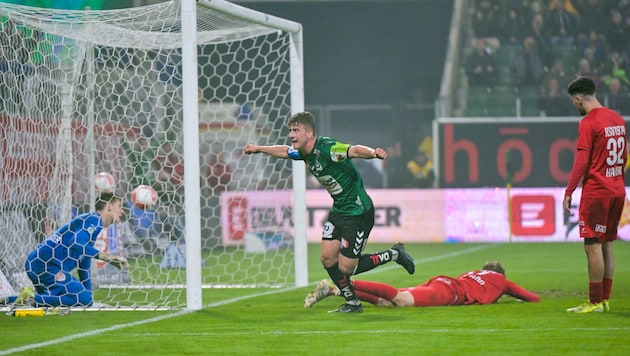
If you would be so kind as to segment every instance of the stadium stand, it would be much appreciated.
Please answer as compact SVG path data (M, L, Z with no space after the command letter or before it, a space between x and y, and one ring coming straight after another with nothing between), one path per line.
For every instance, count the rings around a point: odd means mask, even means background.
M466 84L466 78L462 79L465 95L463 115L468 117L539 116L546 112L538 107L541 98L547 94L548 83L551 78L557 79L562 93L569 80L581 75L592 77L599 85L598 91L605 103L611 95L609 88L612 79L617 78L621 83L621 96L627 96L630 87L628 58L630 58L630 2L621 0L528 0L520 1L498 0L476 0L469 3L467 27L464 33L465 49L461 52L464 58L472 52L472 45L477 38L483 38L487 45L485 50L493 56L496 64L496 81L494 87L484 88ZM540 84L521 86L515 78L511 65L521 52L521 44L526 37L533 37L536 41L536 53L542 61L544 69L544 78ZM577 25L574 35L550 41L555 29L551 26L558 26L558 16L575 20ZM593 22L593 14L600 14L600 22ZM524 27L519 30L514 23Z

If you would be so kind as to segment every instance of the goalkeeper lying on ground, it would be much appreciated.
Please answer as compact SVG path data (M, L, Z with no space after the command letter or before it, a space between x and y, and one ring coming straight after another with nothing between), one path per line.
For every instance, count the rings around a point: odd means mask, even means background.
M25 287L18 296L10 296L4 299L5 304L10 303L43 307L72 306L92 306L93 298L90 273L92 258L100 259L122 269L128 267L127 260L122 257L100 252L94 245L100 232L111 224L119 221L123 213L120 198L111 193L102 193L95 203L95 212L80 214L54 232L28 255L25 265L26 272L36 289L35 294L30 287ZM76 269L79 278L75 277L71 272Z

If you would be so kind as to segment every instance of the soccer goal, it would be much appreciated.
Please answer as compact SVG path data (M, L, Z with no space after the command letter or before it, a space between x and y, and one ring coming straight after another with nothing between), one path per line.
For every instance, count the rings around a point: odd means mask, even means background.
M114 191L125 199L125 219L102 233L96 245L102 250L128 257L130 268L124 272L97 262L92 269L96 304L106 307L144 309L201 308L201 289L215 287L270 287L306 285L305 170L300 163L241 154L245 143L274 144L287 141L286 120L291 113L303 110L302 33L300 24L218 0L181 0L128 9L91 11L54 10L0 3L0 138L0 229L3 233L0 248L0 294L9 294L30 283L23 272L25 255L57 227L77 214L91 210L97 194L94 179L99 172L109 172L115 179ZM132 189L140 185L150 185L158 194L157 203L147 210L135 207L131 198ZM256 210L256 200L277 196L276 209Z

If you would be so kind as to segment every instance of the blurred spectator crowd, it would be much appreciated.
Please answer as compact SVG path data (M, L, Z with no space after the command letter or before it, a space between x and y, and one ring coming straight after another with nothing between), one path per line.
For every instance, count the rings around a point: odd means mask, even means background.
M463 64L468 83L464 116L576 116L566 92L566 87L573 78L586 76L594 80L597 86L598 96L602 103L624 115L630 115L630 0L474 0L474 6L471 12L472 49L465 56Z

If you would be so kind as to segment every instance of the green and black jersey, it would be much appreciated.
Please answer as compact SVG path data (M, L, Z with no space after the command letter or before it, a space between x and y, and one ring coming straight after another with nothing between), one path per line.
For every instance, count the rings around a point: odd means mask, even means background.
M354 216L363 214L373 206L373 202L365 190L361 176L353 163L348 157L348 151L351 145L339 142L333 138L325 137L318 137L312 152L304 157L296 150L290 147L288 152L291 159L305 161L308 169L327 190L333 199L332 211L341 215Z

